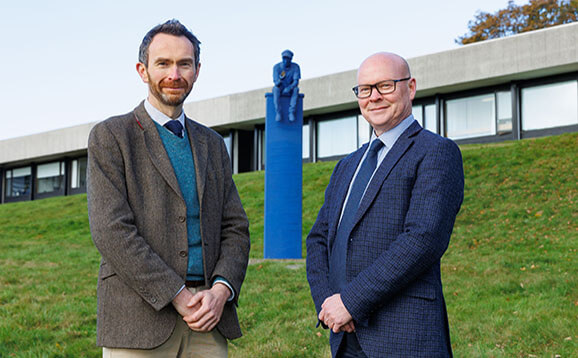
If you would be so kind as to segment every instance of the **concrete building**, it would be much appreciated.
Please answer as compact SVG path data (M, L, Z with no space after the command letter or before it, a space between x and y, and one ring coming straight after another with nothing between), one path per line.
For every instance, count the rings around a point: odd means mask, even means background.
M414 117L426 128L461 143L479 143L511 140L578 131L578 22L494 40L486 41L443 52L407 59L418 87L413 106ZM88 134L94 123L28 136L0 141L1 203L56 196L86 192L86 151ZM370 127L360 114L356 99L351 90L356 83L356 69L353 70L301 81L300 88L304 95L303 160L312 162L338 159L355 150L370 138ZM223 135L231 156L235 173L257 170L265 168L266 156L264 145L265 94L270 88L256 90L185 104L185 111L188 116L214 129Z

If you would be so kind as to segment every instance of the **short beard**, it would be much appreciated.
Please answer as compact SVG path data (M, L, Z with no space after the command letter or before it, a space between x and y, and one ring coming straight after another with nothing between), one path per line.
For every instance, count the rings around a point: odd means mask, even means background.
M157 85L156 83L149 83L149 89L152 94L158 101L164 105L175 107L181 105L188 96L192 90L192 86L189 87L188 82L183 79L179 80L179 84L184 84L184 87L189 89L180 96L176 98L172 95L170 96L162 92L161 87L162 83Z

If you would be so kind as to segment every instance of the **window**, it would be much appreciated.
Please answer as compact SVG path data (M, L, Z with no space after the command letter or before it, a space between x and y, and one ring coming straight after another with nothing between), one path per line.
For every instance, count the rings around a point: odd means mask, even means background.
M303 124L302 131L302 159L309 159L310 157L310 130L309 123L305 124Z
M423 106L421 105L413 105L412 108L412 113L415 120L423 127L424 125L423 119L423 115L422 110L423 112Z
M70 185L71 189L82 189L82 190L86 189L87 165L87 159L86 157L80 158L72 160L71 164L71 168L70 179L71 183Z
M464 98L449 100L446 103L447 136L453 139L460 139L490 135L494 135L496 131L495 97L494 93L481 95Z
M429 104L427 105L416 105L412 106L412 113L415 119L422 127L435 133L438 133L438 130L436 114L436 104Z
M224 142L228 153L230 158L232 158L232 134L230 131L228 134L223 136Z
M436 114L436 105L434 104L429 104L425 106L425 123L424 128L434 133L439 133L438 128Z
M511 92L507 91L496 92L497 106L497 132L501 134L506 133L510 133L512 130L512 105Z
M21 198L30 199L31 187L31 167L31 166L7 170L5 174L5 199L16 198Z
M357 120L357 115L343 118L321 121L317 123L317 154L319 158L325 158L349 154L357 149L357 129L358 125Z
M358 148L362 146L364 144L369 142L372 128L365 118L361 115L360 114L357 118L358 134L358 139L357 146Z
M58 162L53 162L49 163L41 164L37 166L36 184L36 194L44 194L56 192L63 192L64 188L64 164L63 160Z
M578 124L578 94L577 81L563 82L524 88L521 90L521 118L523 130L533 130Z

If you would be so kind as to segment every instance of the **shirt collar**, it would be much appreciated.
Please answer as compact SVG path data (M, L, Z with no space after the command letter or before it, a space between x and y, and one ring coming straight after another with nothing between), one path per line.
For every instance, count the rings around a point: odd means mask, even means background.
M401 135L414 121L413 115L411 114L402 121L395 127L385 132L377 138L382 141L384 145L388 148L392 148L395 143ZM376 138L375 132L373 130L372 133L370 143Z
M169 117L160 111L156 108L146 99L144 103L145 110L151 118L156 122L162 126L168 122L173 119ZM174 120L178 120L185 128L185 116L183 110L180 115Z

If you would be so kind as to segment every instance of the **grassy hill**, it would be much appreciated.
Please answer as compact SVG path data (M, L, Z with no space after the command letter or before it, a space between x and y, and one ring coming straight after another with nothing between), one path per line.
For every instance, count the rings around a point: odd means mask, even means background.
M487 145L462 146L466 183L465 197L448 251L441 262L455 357L533 357L573 356L578 350L578 265L576 259L578 231L578 133L560 136ZM85 194L28 202L0 205L0 357L99 357L101 352L95 345L96 276L100 257L91 242L88 226ZM230 357L319 357L328 355L327 332L315 329L315 313L309 294L303 261L263 261L263 172L241 174L235 177L242 199L251 222L252 260L242 292L239 313L245 336L230 345ZM303 240L312 225L323 200L323 194L335 162L304 165Z

